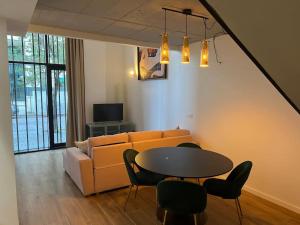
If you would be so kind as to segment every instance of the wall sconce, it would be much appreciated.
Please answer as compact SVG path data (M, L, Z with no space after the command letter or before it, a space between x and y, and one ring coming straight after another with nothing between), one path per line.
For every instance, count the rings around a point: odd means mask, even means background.
M135 72L133 69L130 69L128 72L128 77L133 78L134 78L136 73Z

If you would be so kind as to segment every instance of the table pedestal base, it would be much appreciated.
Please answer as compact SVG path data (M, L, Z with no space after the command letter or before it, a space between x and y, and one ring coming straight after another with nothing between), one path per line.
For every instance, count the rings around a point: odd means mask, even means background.
M183 215L177 214L170 212L168 212L166 221L166 225L196 225L194 222L194 218L193 215ZM204 213L199 214L201 215L197 215L197 225L204 225L205 224L207 220L207 215ZM157 219L163 223L164 211L161 207L157 208Z

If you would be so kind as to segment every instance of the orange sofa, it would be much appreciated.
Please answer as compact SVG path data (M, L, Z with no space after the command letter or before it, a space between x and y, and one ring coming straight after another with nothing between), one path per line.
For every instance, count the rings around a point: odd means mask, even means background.
M94 137L88 139L88 153L86 154L76 147L66 149L63 153L63 165L65 170L70 176L82 193L86 196L95 193L114 189L130 185L130 183L123 160L123 151L132 148L140 152L151 148L177 146L179 144L185 142L193 142L192 137L188 130L180 129L175 130L157 131L146 131L125 133L113 135Z

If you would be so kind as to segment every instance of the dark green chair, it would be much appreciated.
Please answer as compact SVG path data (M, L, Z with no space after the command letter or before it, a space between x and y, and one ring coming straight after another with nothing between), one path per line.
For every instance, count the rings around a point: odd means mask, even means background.
M202 148L198 145L194 143L190 142L184 142L186 143L182 143L176 146L179 147L183 147L196 148L202 150ZM201 179L197 178L197 182L200 184L201 184L200 180Z
M186 215L193 214L194 218L195 225L197 225L197 214L201 213L205 210L207 201L207 197L205 188L195 183L185 181L173 180L164 180L159 183L157 187L157 200L160 207L165 210L164 215L163 224L165 224L167 219L167 212L173 212L173 213Z
M240 224L242 224L242 219L243 215L241 206L239 200L239 196L241 195L241 191L243 186L246 182L249 176L252 166L252 162L250 161L245 161L234 168L227 178L226 180L214 178L208 179L204 182L204 186L206 189L208 194L209 194L221 197L225 199L234 199L237 209L238 216Z
M186 147L195 148L202 149L200 146L194 143L188 142L184 143L182 143L176 146L179 147Z
M123 157L124 161L128 174L131 184L130 188L124 207L124 209L126 209L127 203L128 201L133 187L136 186L135 197L136 197L138 191L138 187L141 186L155 186L166 177L163 176L146 170L144 170L137 165L135 161L135 157L139 152L133 149L128 149L123 152Z

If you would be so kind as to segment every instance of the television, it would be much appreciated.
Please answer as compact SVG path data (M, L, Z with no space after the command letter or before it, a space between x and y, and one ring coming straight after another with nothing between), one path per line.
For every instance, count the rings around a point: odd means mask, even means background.
M94 122L116 121L122 121L123 119L123 104L121 103L113 103L109 104L94 104L93 107L93 118Z

